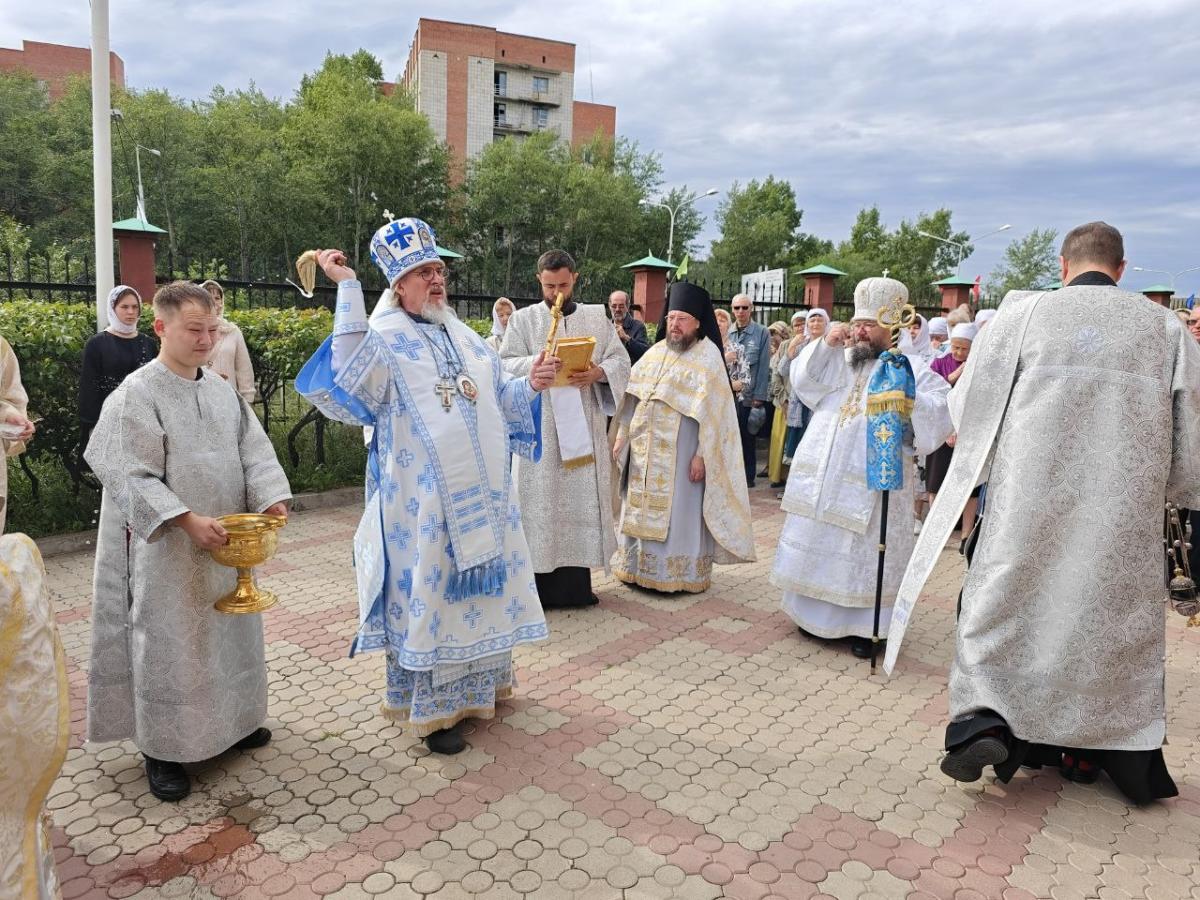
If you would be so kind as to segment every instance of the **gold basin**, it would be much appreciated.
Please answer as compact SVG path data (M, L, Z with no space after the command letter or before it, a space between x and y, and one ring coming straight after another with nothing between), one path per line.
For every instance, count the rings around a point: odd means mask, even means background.
M259 613L275 605L279 599L274 593L257 588L253 576L253 567L264 563L275 555L278 540L277 531L287 523L286 517L261 514L244 513L222 516L216 519L228 533L228 544L210 551L215 562L236 569L238 574L237 586L233 591L220 598L213 606L217 611L234 614Z

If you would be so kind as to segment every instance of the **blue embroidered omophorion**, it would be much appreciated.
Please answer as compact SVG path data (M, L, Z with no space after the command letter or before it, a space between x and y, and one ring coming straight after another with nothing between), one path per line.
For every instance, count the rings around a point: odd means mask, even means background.
M881 363L870 379L867 394L867 432L866 478L869 489L877 491L899 490L903 485L903 444L906 430L910 428L916 390L916 380L908 359L903 353L893 349L884 351L879 358Z

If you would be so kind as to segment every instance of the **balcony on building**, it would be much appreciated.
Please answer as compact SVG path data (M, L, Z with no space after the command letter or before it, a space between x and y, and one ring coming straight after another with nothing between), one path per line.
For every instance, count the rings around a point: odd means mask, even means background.
M532 85L528 88L518 88L509 84L508 73L503 70L497 70L494 74L493 94L495 98L513 102L528 103L557 107L562 105L561 92L559 85L558 73L536 74L532 75Z

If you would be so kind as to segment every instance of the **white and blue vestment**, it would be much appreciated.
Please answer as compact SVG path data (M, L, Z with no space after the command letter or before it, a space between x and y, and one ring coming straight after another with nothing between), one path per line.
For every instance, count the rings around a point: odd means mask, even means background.
M511 694L513 647L548 637L510 469L511 453L537 461L541 451L541 399L527 380L504 374L498 356L468 327L452 317L443 326L415 318L398 308L367 320L359 281L340 282L334 332L305 366L296 380L296 389L328 417L341 422L373 428L368 457L365 510L353 542L361 621L350 652L384 650L387 656L386 712L411 722L418 736L449 727L468 716L491 716L496 701ZM436 390L448 374L466 376L478 392Z

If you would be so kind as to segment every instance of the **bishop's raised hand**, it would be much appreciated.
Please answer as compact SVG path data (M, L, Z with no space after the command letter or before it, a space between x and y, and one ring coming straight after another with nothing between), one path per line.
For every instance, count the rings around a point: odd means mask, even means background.
M356 272L346 265L346 256L342 251L335 249L318 250L318 263L328 278L336 284L342 281L356 279Z

